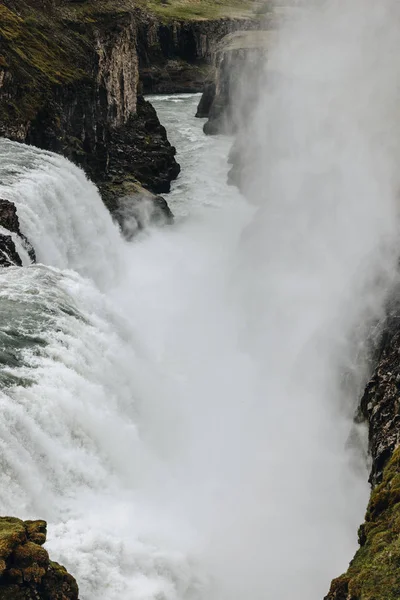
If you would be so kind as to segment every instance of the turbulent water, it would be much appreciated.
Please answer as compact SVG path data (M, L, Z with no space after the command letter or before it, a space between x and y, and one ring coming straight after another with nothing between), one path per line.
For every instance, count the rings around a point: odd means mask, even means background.
M175 226L145 231L129 243L122 239L93 186L76 166L50 153L0 139L0 196L16 202L22 230L36 249L39 264L0 271L1 351L0 512L27 518L45 518L49 523L48 547L53 558L66 565L79 582L81 600L267 600L321 600L332 577L344 570L356 546L356 533L367 499L366 469L360 453L362 436L351 422L358 394L365 382L369 326L382 316L386 294L394 279L397 232L396 144L392 144L394 98L391 80L385 78L375 51L365 75L344 21L329 13L316 17L319 35L311 38L304 22L289 32L294 45L291 60L301 76L263 96L253 137L258 147L248 188L251 204L226 183L229 138L204 138L201 121L193 118L198 96L162 97L152 99L177 148L183 171L168 200L177 217ZM326 41L335 78L331 81L312 50ZM346 52L335 53L337 33L348 35ZM341 112L329 111L329 103L310 103L311 98L333 98ZM379 24L386 21L377 8L368 13ZM348 79L343 84L337 72L344 64ZM286 54L277 52L275 60L285 66ZM362 48L372 39L357 35ZM378 94L372 72L380 77ZM348 100L357 97L358 111Z

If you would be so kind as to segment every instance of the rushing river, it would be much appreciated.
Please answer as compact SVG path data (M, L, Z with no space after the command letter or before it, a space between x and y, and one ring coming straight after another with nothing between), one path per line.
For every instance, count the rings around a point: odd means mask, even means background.
M359 460L352 421L357 385L343 386L343 374L355 369L352 331L372 298L362 293L354 306L354 294L364 290L359 281L353 284L356 265L376 251L379 236L391 232L391 212L381 229L369 228L361 246L352 242L345 211L353 227L360 217L346 196L338 205L325 204L325 213L306 196L296 205L270 196L261 214L227 183L229 138L203 136L202 122L194 118L198 96L154 97L153 102L177 149L182 172L167 200L177 217L174 226L147 230L128 243L121 238L95 188L79 169L60 156L0 139L0 196L16 202L22 230L36 249L39 264L0 271L1 357L0 512L27 518L45 518L49 524L48 547L52 558L66 565L79 582L81 600L321 600L331 578L344 570L356 546L356 533L367 499L366 472ZM382 198L378 199L360 225L373 224Z

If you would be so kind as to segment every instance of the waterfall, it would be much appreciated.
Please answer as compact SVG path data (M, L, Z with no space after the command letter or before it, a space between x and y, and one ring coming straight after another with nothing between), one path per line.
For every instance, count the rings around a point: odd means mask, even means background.
M302 76L282 80L273 92L264 89L253 136L257 152L250 148L248 193L251 204L226 184L228 139L202 137L202 123L192 117L198 98L187 96L154 100L176 146L184 170L170 197L179 209L175 226L145 231L130 243L123 240L94 187L77 167L55 154L0 139L0 196L16 203L22 230L36 249L39 264L0 271L1 350L0 503L2 512L25 518L45 518L49 523L49 550L78 580L82 600L244 600L292 600L321 600L332 577L344 570L357 545L356 534L368 497L367 472L362 453L363 430L352 423L358 393L366 382L369 330L383 315L386 298L396 278L398 226L397 130L393 84L382 65L396 38L380 27L388 19L371 1L366 24L377 23L379 47L363 35L365 21L355 31L369 59L367 73L359 69L361 62L341 13L315 9L315 18L291 24L273 59L287 69L287 46L292 48L290 67ZM347 65L345 82L329 76L315 56L315 48L326 48L331 67ZM346 34L345 51L337 53L337 33ZM352 24L364 13L356 1ZM326 101L335 96L335 112Z
M62 269L72 269L96 282L100 287L109 285L117 275L122 242L117 228L103 204L99 202L99 195L95 186L89 182L81 170L72 168L68 160L55 154L2 139L0 143L1 161L0 170L2 194L16 205L23 233L28 236L35 248L38 261Z

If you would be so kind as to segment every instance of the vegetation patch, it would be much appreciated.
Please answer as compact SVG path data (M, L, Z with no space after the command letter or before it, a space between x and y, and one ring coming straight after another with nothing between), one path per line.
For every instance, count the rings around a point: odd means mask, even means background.
M400 596L400 448L398 448L385 468L382 483L373 489L366 514L365 523L360 527L359 534L360 547L349 567L348 572L333 581L327 600L399 600Z
M3 5L0 5L0 36L4 42L7 58L3 57L3 61L9 64L10 68L15 67L22 69L25 75L31 74L34 78L31 82L34 86L37 78L53 83L71 82L83 75L82 71L74 65L71 59L78 50L76 42L70 38L65 39L65 34L58 35L56 24L48 21L46 16L42 12L36 11L21 17Z
M259 10L264 12L260 7L270 3L268 1L240 0L141 0L142 5L150 11L156 14L162 19L167 21L174 20L183 20L187 21L200 20L210 20L224 17L239 18L248 18L252 16Z

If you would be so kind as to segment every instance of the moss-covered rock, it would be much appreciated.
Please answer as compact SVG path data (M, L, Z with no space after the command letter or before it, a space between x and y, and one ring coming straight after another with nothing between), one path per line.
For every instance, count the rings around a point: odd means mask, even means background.
M24 521L11 517L1 517L0 522L0 600L78 600L78 587L74 578L67 572L65 568L50 560L47 552L42 546L46 538L46 521Z
M365 523L360 528L359 537L361 546L350 565L346 574L334 580L326 600L398 600L400 596L400 447L394 453L384 470L382 482L373 489L366 515Z
M369 443L372 459L372 466L370 480L372 487L371 495L364 522L359 529L359 539L360 547L345 574L334 580L326 600L398 600L400 596L400 428L399 424L400 388L400 324L398 303L389 308L389 315L376 359L376 367L361 401L360 414L367 421L369 428Z

